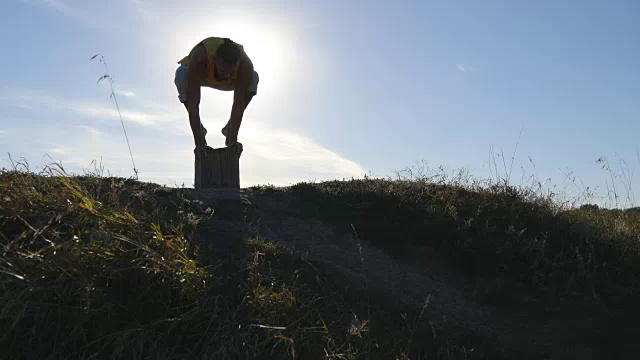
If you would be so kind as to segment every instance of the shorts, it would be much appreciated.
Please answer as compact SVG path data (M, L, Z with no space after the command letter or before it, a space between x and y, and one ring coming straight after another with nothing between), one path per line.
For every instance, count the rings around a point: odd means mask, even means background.
M187 99L188 66L189 65L181 64L176 70L174 82L176 86L178 93L178 97L181 103L186 103ZM258 73L254 70L252 81L248 89L248 92L256 96L259 79ZM203 82L201 86L211 87L212 88L223 91L234 91L234 83L217 86L208 85Z

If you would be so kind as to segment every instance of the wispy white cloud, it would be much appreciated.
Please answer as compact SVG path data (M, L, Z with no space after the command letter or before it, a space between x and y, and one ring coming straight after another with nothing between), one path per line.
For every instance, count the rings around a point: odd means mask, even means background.
M143 21L147 22L157 20L157 15L150 11L151 7L148 1L138 0L129 0L130 5L140 16Z
M73 105L67 107L67 109L78 113L87 116L99 118L104 118L119 119L120 113L123 120L145 126L153 126L157 125L161 122L166 122L174 118L165 114L140 111L125 110L121 109L119 114L116 109L89 103Z
M87 132L91 135L94 136L98 136L103 134L103 133L94 127L86 125L80 125L76 127Z
M56 11L65 16L81 23L87 26L92 28L96 28L100 27L95 15L92 14L84 10L71 6L64 2L60 0L22 0L22 2L32 4L43 6L47 7Z
M70 5L71 1L67 0L17 0L25 3L51 9L65 17L85 26L90 29L105 31L109 31L110 33L121 32L127 24L112 16L105 15L104 11L96 10L91 11L87 10L87 6L92 6L99 3L97 2L77 1ZM77 4L84 4L85 8L75 5Z
M66 16L72 17L78 19L85 20L87 17L87 13L83 12L78 9L68 5L59 0L41 0L44 4L53 8Z
M283 129L274 129L263 125L255 119L247 119L240 132L240 140L245 146L241 164L242 186L248 186L268 183L278 185L285 185L301 181L337 179L362 176L367 172L359 164L317 142L308 136ZM139 126L154 128L162 139L164 146L157 148L158 137L140 136L130 139L134 157L142 180L170 184L170 180L182 182L191 187L193 179L193 144L190 136L175 136L191 134L183 108L175 106L181 113L159 112L147 112L132 108L122 108L123 120ZM67 127L53 125L42 131L40 135L45 142L56 138L46 149L53 157L67 165L71 165L81 168L97 159L104 158L106 168L117 174L120 168L127 177L132 166L127 148L121 133L104 132L94 123L87 125L75 125L76 130L87 132L89 136L76 136L71 139ZM21 103L44 112L57 112L68 115L74 114L96 118L119 119L115 108L87 100L63 98L41 92L12 90L7 92L0 91L0 102L6 100L12 103ZM217 127L210 125L216 122L222 127L223 123L208 116L205 126L210 127L207 139L211 147L221 147L224 140ZM229 116L222 111L220 116Z
M243 127L242 140L245 149L241 161L241 182L244 187L262 184L287 185L303 181L319 181L363 176L367 172L360 165L304 136L285 130L267 129L257 125ZM168 185L183 184L193 186L194 163L191 140L171 142L160 148L152 146L152 139L139 139L132 141L133 153L137 167L140 171L140 179ZM89 137L80 137L71 142L62 139L60 143L50 144L47 151L55 159L79 172L94 160L102 158L106 169L119 176L131 176L132 166L127 148L120 134L103 134L98 141ZM223 140L221 135L211 133L207 138L212 147L221 146Z
M119 114L114 105L106 105L102 102L94 100L63 98L39 91L14 89L10 91L0 92L0 100L4 99L7 105L14 106L25 109L39 109L49 111L60 111L71 112L86 116L98 118L108 118L116 120L120 119ZM144 126L162 126L167 123L174 122L181 116L177 113L166 112L154 112L139 110L133 110L121 107L120 111L123 120L129 122Z
M245 141L244 163L247 168L244 172L245 182L252 184L262 184L266 182L278 185L284 185L295 182L313 180L329 180L338 178L361 177L366 173L365 169L355 162L321 145L306 136L282 129L264 128L256 123L243 129Z
M457 69L462 72L471 72L472 68L468 65L462 64L457 64Z
M367 172L360 165L329 149L301 135L284 130L269 130L254 126L244 134L242 139L245 149L241 161L241 179L243 187L262 184L287 185L303 181L319 181L363 176ZM192 187L194 174L193 165L192 143L173 144L165 148L159 149L135 141L132 144L135 161L140 173L140 179L169 185L182 184ZM105 136L101 137L99 142L86 138L77 139L68 144L52 145L49 149L50 155L67 166L72 165L79 171L90 164L92 160L103 159L106 169L119 176L128 176L132 174L129 155L122 139L117 136ZM209 135L210 144L221 140Z
M12 129L0 129L0 135L12 135L16 133L16 131Z
M49 148L48 152L53 154L60 155L71 155L74 151L72 148L63 146L61 145L57 145L50 148Z
M131 91L121 90L116 92L118 93L116 94L122 95L126 97L134 97L135 95L135 93Z

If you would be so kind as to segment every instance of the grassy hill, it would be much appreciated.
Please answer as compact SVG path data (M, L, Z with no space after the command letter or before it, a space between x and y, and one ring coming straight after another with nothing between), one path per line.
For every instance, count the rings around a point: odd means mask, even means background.
M69 176L59 169L48 168L40 174L7 170L0 172L0 357L10 359L371 359L460 359L597 357L623 358L634 353L636 310L640 264L640 216L637 211L608 210L590 206L568 210L525 189L432 181L367 179L298 184L287 188L255 187L240 192L175 189L129 179L94 176Z

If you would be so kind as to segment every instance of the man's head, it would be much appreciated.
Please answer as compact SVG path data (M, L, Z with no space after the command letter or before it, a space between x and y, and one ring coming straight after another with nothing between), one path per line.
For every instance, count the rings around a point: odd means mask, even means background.
M239 45L226 38L224 43L217 48L215 59L215 65L217 76L222 80L230 79L232 75L237 72L238 66L240 61L241 51Z

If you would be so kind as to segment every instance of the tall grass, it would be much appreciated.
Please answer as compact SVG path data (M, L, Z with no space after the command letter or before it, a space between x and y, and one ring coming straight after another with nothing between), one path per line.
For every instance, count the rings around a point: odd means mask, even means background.
M69 175L60 164L48 165L35 174L24 161L16 161L11 170L0 170L0 329L0 358L45 359L187 359L282 359L340 359L387 358L413 351L423 351L459 353L450 343L439 347L433 340L407 343L408 336L423 336L417 319L410 328L399 327L394 300L377 297L363 302L359 290L345 292L344 279L332 269L313 264L259 237L250 237L244 252L237 254L231 267L221 267L219 258L207 266L200 262L197 233L202 223L211 224L213 211L191 197L188 191L167 188L130 179L103 177L101 167L86 175ZM406 316L424 317L424 309L405 309ZM465 358L455 355L443 359ZM371 321L378 325L371 330Z
M539 289L560 289L569 293L581 292L606 294L621 291L634 294L638 289L637 275L640 271L640 215L636 211L617 209L609 210L586 204L580 207L569 206L575 202L557 201L558 194L540 185L530 186L509 186L504 180L478 179L463 170L452 172L420 166L398 171L396 179L353 179L349 181L332 181L318 184L300 183L286 189L297 194L310 206L305 210L306 216L323 218L346 234L354 224L361 238L375 244L400 257L410 257L418 248L427 247L436 249L467 275L485 277L504 276L518 280ZM533 184L540 184L537 178Z
M143 358L152 353L169 355L186 351L175 336L198 322L193 316L207 278L206 271L193 260L194 246L187 240L195 225L187 213L168 215L165 210L143 200L149 191L162 191L157 185L137 190L130 179L68 176L60 165L48 165L38 174L20 171L26 164L14 164L14 170L0 172L0 243L3 247L0 262L1 346L4 354L12 354L22 358L56 359L61 358L89 358L98 354L103 358Z
M455 346L428 326L428 301L421 307L401 307L395 298L373 291L367 282L360 290L328 265L315 264L254 234L246 234L247 244L234 255L232 267L221 266L220 257L206 265L201 261L197 232L204 226L215 231L214 210L193 199L188 189L172 189L123 178L104 177L104 169L96 163L93 171L80 176L68 174L60 164L51 164L34 174L24 160L12 162L12 169L0 171L0 329L0 357L45 359L248 358L330 359L409 358L468 359L471 342ZM464 171L450 172L422 167L399 171L396 179L365 179L298 184L285 188L253 188L257 192L285 192L302 200L302 215L322 220L347 233L357 229L357 245L364 241L386 249L396 257L414 259L420 248L433 248L455 268L473 277L518 280L532 289L593 296L637 295L640 260L640 215L633 211L601 209L594 205L575 207L564 204L534 176L530 187L514 187L503 181L477 180Z

